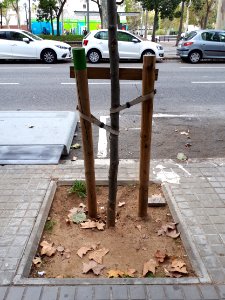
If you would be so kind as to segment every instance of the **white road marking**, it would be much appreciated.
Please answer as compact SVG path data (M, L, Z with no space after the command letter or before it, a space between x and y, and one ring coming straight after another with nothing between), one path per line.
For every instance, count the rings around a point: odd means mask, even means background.
M0 67L0 70L4 69L4 70L19 69L17 70L24 69L49 69L52 67Z
M188 118L196 117L192 114L184 114L180 115L174 114L167 114L159 113L157 114L153 114L153 117L156 118L187 118L190 117Z
M190 83L197 84L224 84L225 82L225 81L195 81L197 82L194 81Z
M19 85L19 83L1 83L0 81L0 85Z
M97 157L99 158L103 158L107 157L107 137L106 130L102 128L99 128L99 132L98 147ZM109 119L109 116L100 116L100 121L106 124L107 120L108 117Z
M179 67L182 69L225 69L225 67L216 67L212 66L204 67L192 66L194 67Z
M109 85L112 83L110 82L91 82L87 84L91 85ZM140 81L136 82L120 82L120 85L129 85L142 84L142 82ZM74 85L77 83L73 82L62 82L61 85Z

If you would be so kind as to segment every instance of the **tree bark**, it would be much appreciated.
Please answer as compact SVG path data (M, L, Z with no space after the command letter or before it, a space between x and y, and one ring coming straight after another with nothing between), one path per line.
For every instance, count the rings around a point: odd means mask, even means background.
M155 35L158 19L158 8L156 4L154 11L155 10L154 18L153 25L152 40L154 43L155 41Z
M184 7L185 1L183 0L182 3L181 9L181 13L179 27L177 38L176 42L176 46L177 46L179 41L181 37L183 22L184 11Z
M119 73L119 56L118 52L117 29L117 19L116 0L107 0L107 6L109 24L108 25L109 40L108 44L109 48L110 63L111 85L111 108L117 108L120 104L120 96ZM107 227L115 227L116 207L117 183L117 178L119 161L118 148L118 135L110 134L110 157L109 180L109 194L107 210ZM112 129L119 131L119 113L111 113L110 116Z
M108 18L107 7L107 3L110 1L106 0L102 0L102 6L101 4L102 12L102 28L104 28L104 29L108 27ZM114 2L114 0L111 1Z

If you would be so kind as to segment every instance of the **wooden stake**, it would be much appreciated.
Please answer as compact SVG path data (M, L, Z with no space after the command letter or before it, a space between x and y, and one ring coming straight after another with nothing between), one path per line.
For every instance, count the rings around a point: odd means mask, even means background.
M141 131L140 158L139 183L139 204L138 217L147 217L148 199L149 173L150 167L150 161L151 141L152 127L153 105L153 99L151 100L142 102L142 114L141 127ZM142 86L142 95L148 94L154 90L155 72L155 56L147 56L147 55L143 57L143 63Z
M85 169L85 174L87 190L88 210L88 214L90 218L96 218L97 216L96 186L95 181L94 158L93 144L92 133L92 127L91 123L81 118L80 119L82 134L83 149ZM73 48L73 53L74 67L77 87L78 103L79 110L83 114L89 117L91 116L90 107L89 95L87 74L85 50L82 48Z

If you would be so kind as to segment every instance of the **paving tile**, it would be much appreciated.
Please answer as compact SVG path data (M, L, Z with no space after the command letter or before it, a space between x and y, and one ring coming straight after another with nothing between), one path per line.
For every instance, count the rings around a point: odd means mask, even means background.
M5 300L22 300L23 295L25 288L23 287L11 287L9 290L9 291Z
M129 287L130 297L131 300L145 300L146 298L146 290L144 285L140 286L134 285L136 286L131 286Z
M61 300L75 300L75 297L76 288L72 286L63 286L59 288L60 292L59 297L58 299ZM79 298L77 297L76 299L85 299L83 300L90 299L85 297L86 293L85 295L85 290L82 292L84 292L83 295L81 293L81 298Z
M224 299L225 299L225 285L218 285L217 289L218 287L218 292L221 298Z
M4 300L4 298L6 294L8 287L0 287L0 300Z
M42 287L38 286L37 287L35 286L31 286L27 287L24 293L23 300L39 300L41 295Z
M199 288L196 286L184 286L182 287L185 297L187 298L185 299L192 300L200 300L202 299Z
M43 289L42 295L40 300L57 300L58 288L59 287L51 287L45 286Z
M94 290L96 291L94 291L95 297L94 295L94 300L109 300L111 299L110 294L111 294L110 287L111 286L96 286Z
M168 299L166 295L165 296L165 292L164 289L162 285L152 285L147 287L147 291L148 299L153 300L166 300Z
M93 298L93 287L87 286L81 286L77 288L76 296L76 300L84 299L85 300L92 300ZM71 299L73 299L72 297Z
M200 289L204 300L214 300L219 298L217 297L219 297L217 292L214 286L212 285L200 285L199 287Z
M124 286L112 286L112 299L115 300L127 300L128 298L128 290L126 285L122 285Z
M167 285L169 286L165 286L165 293L167 297L168 300L170 299L171 300L180 300L184 299L184 297L182 293L182 288L180 286L176 285Z
M220 268L215 268L217 269L212 269L208 270L208 271L213 283L217 284L221 284L225 282L225 274L224 269Z

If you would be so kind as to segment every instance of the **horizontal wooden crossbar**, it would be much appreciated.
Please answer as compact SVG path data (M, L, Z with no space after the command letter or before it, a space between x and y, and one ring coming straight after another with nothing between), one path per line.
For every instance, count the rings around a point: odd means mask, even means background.
M88 79L110 79L110 68L106 67L87 67L87 75ZM142 80L142 69L138 68L120 68L119 71L119 79L122 80ZM75 78L74 66L73 68L71 65L70 70L70 78ZM157 80L158 76L158 69L156 69L155 72L155 80Z

